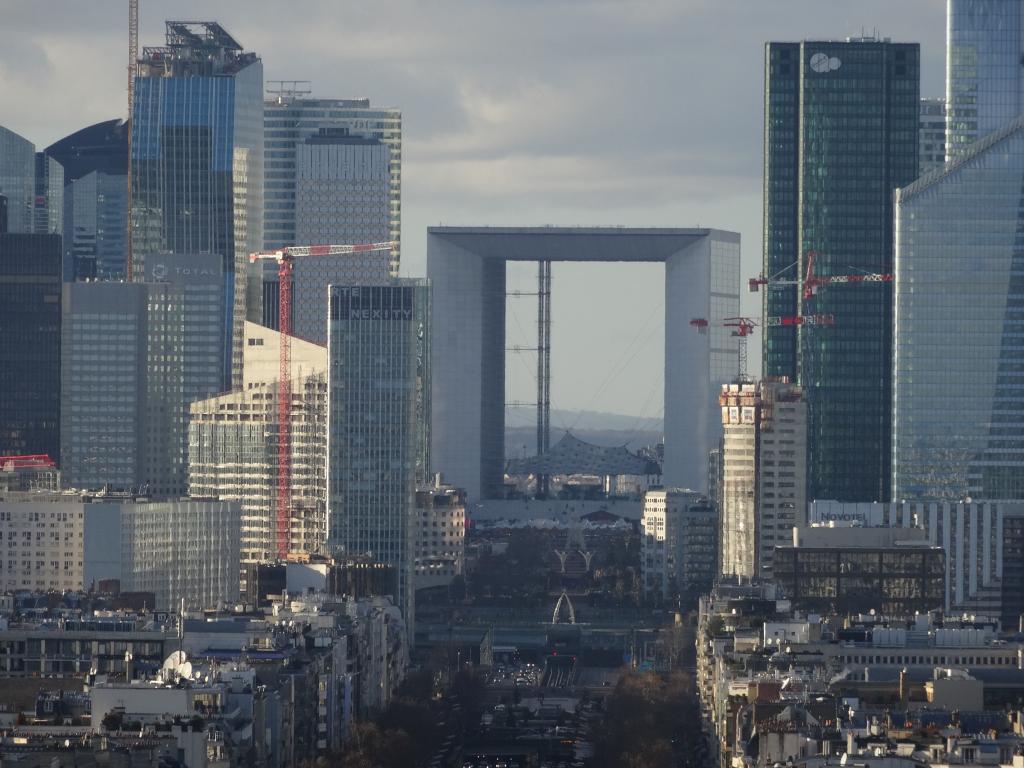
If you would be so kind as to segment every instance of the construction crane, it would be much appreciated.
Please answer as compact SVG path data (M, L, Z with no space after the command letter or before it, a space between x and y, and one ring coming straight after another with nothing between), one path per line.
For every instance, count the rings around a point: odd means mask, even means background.
M809 300L817 294L819 288L826 285L839 284L871 283L890 282L894 279L894 275L890 273L865 273L823 276L815 273L814 269L816 260L821 254L814 251L808 251L806 272L803 281L793 278L779 277L783 273L797 265L793 264L782 270L774 276L766 277L763 273L757 277L748 279L748 287L750 292L758 292L761 285L769 288L793 286L802 286L804 299Z
M289 246L278 250L250 254L251 264L261 259L278 262L279 288L279 372L277 405L278 417L278 454L276 500L275 505L275 544L277 556L282 559L287 557L289 550L289 527L291 516L291 419L292 413L291 364L293 266L295 257L339 255L388 250L393 250L398 244L392 241L376 243L352 245Z
M753 334L754 329L758 324L754 319L746 317L728 317L714 323L718 326L731 329L731 336L738 338L738 362L737 375L739 380L747 382L747 338ZM690 320L690 325L696 328L700 334L706 334L710 323L706 318L695 318Z
M138 38L139 0L129 0L128 80L128 121L126 127L128 133L127 142L128 154L126 240L126 280L131 281L133 276L132 235L132 211L133 193L131 160L132 156L132 128L131 124L134 104L134 84L138 63Z

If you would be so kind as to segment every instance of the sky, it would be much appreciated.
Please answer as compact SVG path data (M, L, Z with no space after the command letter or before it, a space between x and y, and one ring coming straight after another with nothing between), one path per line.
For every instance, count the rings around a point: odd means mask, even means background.
M345 0L161 0L141 0L140 46L162 44L165 18L217 20L248 49L262 55L265 80L311 80L314 95L329 98L369 97L373 103L403 110L403 274L425 274L426 227L433 225L615 225L672 227L709 226L742 233L743 278L758 274L761 257L763 46L769 40L834 39L871 34L922 45L922 96L943 95L945 4L942 0ZM43 147L79 128L126 113L127 3L121 0L2 0L0 42L0 124ZM554 407L659 417L662 408L663 306L662 268L657 265L553 265L552 399ZM536 305L525 297L509 299L508 346L530 346L535 333ZM528 354L509 352L507 399L518 402L533 398L535 365ZM510 272L510 286L528 290L535 278L526 264ZM743 313L759 317L759 303L744 290ZM749 353L756 369L760 355L757 333Z

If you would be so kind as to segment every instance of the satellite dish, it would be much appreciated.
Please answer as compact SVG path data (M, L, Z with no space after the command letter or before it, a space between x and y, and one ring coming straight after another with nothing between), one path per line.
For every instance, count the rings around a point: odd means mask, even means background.
M191 663L187 661L184 661L176 667L176 671L179 676L183 678L190 679L193 671L193 667Z
M162 666L162 671L176 671L179 667L187 662L187 657L184 651L178 650L170 654L164 662Z

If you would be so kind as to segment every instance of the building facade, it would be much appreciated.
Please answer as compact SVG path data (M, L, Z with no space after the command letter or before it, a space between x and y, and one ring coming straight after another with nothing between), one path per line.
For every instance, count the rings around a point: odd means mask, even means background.
M946 554L945 594L944 605L945 610L974 612L993 617L1000 616L1006 584L1014 584L1015 563L1007 560L1007 553L1016 547L1010 526L1018 526L1018 518L1024 517L1024 503L972 501L960 502L925 501L908 501L888 503L847 503L818 500L809 503L808 518L811 524L855 525L873 527L924 528L929 543L942 548ZM1010 573L1010 582L1004 582L1006 573Z
M327 477L328 503L327 547L336 556L369 555L398 569L398 593L396 599L412 635L415 540L415 486L427 480L430 463L430 286L424 281L401 280L385 286L355 287L331 286L329 341Z
M0 125L0 194L7 198L7 232L25 234L33 232L33 213L35 189L35 148L31 141Z
M61 164L43 152L37 152L35 156L35 168L33 210L33 224L32 231L37 234L50 234L63 235L64 197L64 170Z
M1004 127L1024 111L1024 77L1020 64L1024 51L1024 10L1018 2L978 0L947 0L946 102L947 106L947 131L946 146L947 158L952 159L964 153L972 143Z
M223 280L219 263L212 263L206 255L164 254L150 257L142 283L106 282L70 283L64 285L62 344L62 440L64 479L69 487L95 489L107 486L120 489L141 489L158 498L181 497L187 490L189 404L221 391L222 374Z
M230 502L191 500L152 502L127 496L85 497L75 494L29 494L7 494L0 502L0 590L85 591L96 586L100 580L118 579L122 590L154 593L159 611L176 608L183 597L190 608L203 609L238 598L240 507Z
M943 166L945 162L945 149L946 117L945 100L941 98L920 98L919 146L919 174L923 175Z
M1024 499L1024 448L1019 439L1024 413L1024 387L1016 373L1024 342L1016 330L1024 320L1024 253L1018 227L1022 195L1020 179L1024 173L1024 120L1019 120L975 143L956 157L941 173L929 175L898 191L896 204L895 336L892 459L893 499L957 501L971 499L990 501Z
M807 425L806 407L799 388L786 382L763 381L758 383L723 385L720 399L724 435L721 455L722 491L720 506L721 573L725 575L770 578L775 547L790 542L792 528L806 523L806 471Z
M226 390L241 381L243 327L247 311L248 254L259 250L262 243L263 188L262 63L255 53L247 52L216 22L166 22L166 46L145 48L136 79L132 125L132 275L144 275L149 258L165 252L206 254L223 275L225 299L222 338L222 388Z
M127 182L128 166L128 124L123 120L115 119L88 126L65 137L46 148L45 155L59 162L64 172L64 206L63 210L64 280L69 281L95 278L118 280L126 277Z
M641 525L641 569L644 599L662 601L678 599L683 607L695 605L700 594L709 590L714 579L717 556L717 529L715 513L706 496L682 489L646 491Z
M763 307L766 325L762 367L764 376L784 376L801 385L808 405L809 491L813 497L835 497L855 502L889 498L890 405L892 332L890 283L880 281L818 286L811 299L803 299L809 254L815 253L815 276L892 272L892 202L894 190L918 177L919 117L919 46L862 38L845 42L821 41L767 44L765 65L764 276L789 282L767 286ZM833 325L783 324L778 318L813 314L831 316Z
M445 485L438 480L434 484L417 487L415 494L414 530L415 536L415 568L414 585L416 589L448 585L457 576L462 575L465 558L465 536L467 523L465 494L461 489Z
M276 534L279 417L278 366L279 334L256 324L246 322L245 389L191 403L189 425L189 492L191 496L236 501L241 505L241 558L243 565L274 559L277 555ZM327 349L294 339L291 346L292 398L290 433L291 519L289 529L289 552L316 553L323 548L326 532L326 445Z
M378 141L385 147L387 156L387 236L378 239L399 242L401 238L401 179L402 115L398 108L371 106L369 99L329 99L309 98L308 93L295 88L280 87L264 105L266 147L265 151L267 180L264 247L267 251L304 242L299 239L300 229L307 229L318 221L326 223L325 217L318 217L315 208L307 208L306 223L299 227L298 184L301 148L309 138L318 135L322 130L347 132L348 136ZM397 275L399 252L397 247L393 254L393 274ZM365 242L358 240L334 240L339 244ZM362 189L359 195L364 196L369 190Z
M61 374L61 292L60 239L59 235L43 235L0 233L0 374L0 388L4 393L0 401L0 455L46 454L60 462Z
M875 611L884 616L911 616L942 608L944 604L945 553L942 548L929 544L921 529L811 527L794 529L791 543L776 548L774 578L795 608L824 613L854 614Z

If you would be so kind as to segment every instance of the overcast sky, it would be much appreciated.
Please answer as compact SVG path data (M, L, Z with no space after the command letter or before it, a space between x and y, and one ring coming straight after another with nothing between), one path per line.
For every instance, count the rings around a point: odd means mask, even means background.
M869 33L922 45L922 95L943 95L944 0L353 0L182 0L177 2L142 0L140 45L161 44L165 18L214 19L263 59L265 79L311 79L315 96L366 98L403 109L403 273L415 276L425 272L425 228L431 224L709 226L741 232L745 277L760 271L763 45L766 41L831 38ZM0 123L42 147L84 125L126 114L127 3L122 0L0 0ZM555 265L553 271L553 400L555 406L647 415L661 414L662 269L654 265ZM529 344L536 310L528 299L510 299L509 343ZM509 356L509 399L532 398L534 361ZM757 315L760 309L745 296L744 312ZM516 280L531 281L524 266Z

